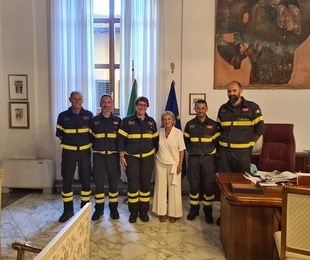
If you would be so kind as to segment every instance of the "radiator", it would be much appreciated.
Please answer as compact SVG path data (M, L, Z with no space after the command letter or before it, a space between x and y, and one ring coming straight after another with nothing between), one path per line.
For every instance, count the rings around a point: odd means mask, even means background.
M3 167L3 175L2 192L6 193L10 192L11 187L12 188L39 189L43 189L43 193L52 193L54 187L55 181L55 165L53 160L49 159L38 160L22 159L10 159L8 160L4 160L2 165Z

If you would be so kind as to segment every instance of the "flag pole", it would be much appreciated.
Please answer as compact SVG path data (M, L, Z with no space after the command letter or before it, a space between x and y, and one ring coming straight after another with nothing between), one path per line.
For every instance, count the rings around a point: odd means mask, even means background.
M173 82L174 79L174 73L175 65L172 61L170 65L171 71L171 78Z
M135 72L134 65L134 60L132 60L132 83L133 83L135 79L134 70Z

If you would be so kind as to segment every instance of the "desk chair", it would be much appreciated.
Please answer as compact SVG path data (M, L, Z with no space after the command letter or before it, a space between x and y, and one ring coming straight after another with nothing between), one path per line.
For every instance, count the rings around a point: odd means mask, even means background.
M310 206L310 189L304 188L300 188L293 186L287 186L283 188L282 197L282 216L281 231L274 232L274 239L278 255L282 259L310 259L310 222L309 218Z
M265 133L263 137L262 151L261 152L258 163L258 169L262 171L275 171L273 170L295 172L295 160L296 147L294 135L293 131L294 125L292 124L265 124Z

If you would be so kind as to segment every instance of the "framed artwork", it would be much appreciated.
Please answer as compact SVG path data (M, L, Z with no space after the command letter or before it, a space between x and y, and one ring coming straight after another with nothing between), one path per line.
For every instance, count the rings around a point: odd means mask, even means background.
M20 75L10 74L9 76L8 74L9 88L9 99L12 100L27 100L28 98L28 88L27 75Z
M225 0L217 0L216 5L215 53L214 89L224 89L230 81L235 80L239 81L243 87L257 89L310 89L310 60L308 52L310 48L310 1L290 0L241 0L237 1Z
M27 102L9 102L9 127L12 128L29 128L29 103Z
M196 113L194 109L195 107L195 102L198 100L202 100L200 99L205 100L206 98L206 94L204 93L190 93L189 96L189 114L191 115L195 115Z

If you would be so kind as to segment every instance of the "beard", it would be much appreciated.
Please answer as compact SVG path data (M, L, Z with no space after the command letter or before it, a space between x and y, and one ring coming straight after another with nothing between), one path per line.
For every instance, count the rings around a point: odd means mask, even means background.
M235 104L239 98L239 96L234 95L230 95L232 96L229 96L229 99L232 104Z

